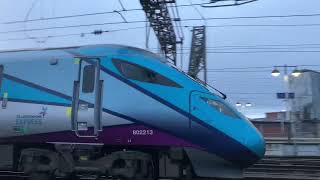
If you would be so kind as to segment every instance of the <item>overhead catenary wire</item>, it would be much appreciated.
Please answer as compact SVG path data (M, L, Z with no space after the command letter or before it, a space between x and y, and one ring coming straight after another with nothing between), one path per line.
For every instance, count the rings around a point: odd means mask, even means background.
M225 45L219 46L207 47L207 49L213 48L211 49L228 48L253 48L251 49L257 48L266 49L268 48L261 48L264 47L282 47L286 46L291 47L299 46L303 47L307 46L320 46L320 43L302 43L298 44L263 44L245 45ZM40 28L41 29L31 29L10 31L2 32L3 33L9 33L31 31L44 30ZM27 40L30 38L9 38L7 39L0 39L0 41L4 41L9 40L7 41L16 40ZM145 26L141 27L126 28L122 29L125 30L145 28ZM70 36L67 34L65 35L60 35L56 37ZM185 47L182 49L190 49L190 47ZM69 26L72 27L80 27L77 25L75 26ZM55 37L57 36L54 36L49 35L47 36ZM148 48L151 49L159 49L157 48ZM94 24L97 25L104 25L102 24ZM66 27L60 27L62 28L68 28ZM47 29L52 29L50 28L44 28ZM90 27L90 25L87 26ZM60 28L59 27L55 27L58 28ZM148 21L143 21L146 22ZM286 49L288 48L283 48ZM80 26L82 26L81 24ZM0 33L1 35L1 31ZM80 32L79 34L81 34ZM39 38L41 38L40 36ZM315 47L311 47L313 48Z
M206 24L206 18L204 16L192 2L193 1L189 0L190 5L193 7L193 8L198 14L203 21L205 26Z
M250 3L257 1L259 0L212 0L211 2L205 3L202 5L201 6L205 8L212 8L223 7L238 6ZM215 3L220 2L226 2L228 1L232 1L235 3L229 3L216 5Z
M254 92L225 92L228 94L236 94L249 95L253 95L251 94L258 95L265 95L276 94L276 92L264 92L260 93Z
M247 48L256 47L281 47L286 46L290 47L301 46L303 47L308 46L320 46L320 43L301 43L297 44L259 44L243 45L228 45L212 46L208 48L238 48L236 47L244 48L242 47L246 48L247 46ZM184 47L189 49L192 47ZM150 48L153 49L155 48Z
M55 38L64 37L77 36L84 37L86 35L91 35L89 34L96 35L100 35L105 33L109 33L123 31L138 29L146 28L144 27L132 27L130 28L115 29L107 30L96 30L88 32L73 33L67 34L54 35L42 36L32 37L32 36L25 38L12 38L0 39L0 42L9 41L27 40L30 40L42 38Z
M250 54L267 53L320 53L320 51L314 50L315 51L311 50L300 51L296 50L284 50L282 51L208 51L205 53L212 54ZM184 54L188 54L186 53L181 53Z
M119 3L122 9L122 11L126 11L126 9L123 4L122 1L123 0L118 0Z
M240 70L255 69L268 69L276 67L274 66L253 66L249 67L232 67L216 68L208 68L208 70L218 71L221 70ZM298 67L320 67L320 63L319 65L295 65Z
M310 48L320 48L320 47L313 47L316 46L320 46L320 44L314 43L306 43L302 44L272 44L244 45L240 46L232 45L208 47L207 49L210 50L216 49L223 50L229 50L238 48L239 49L270 49L270 46L281 47L285 46L289 46L289 48L277 48L280 49L289 49L293 48L292 47L295 49L303 48L301 49ZM97 35L108 32L115 32L120 31L137 29L141 29L145 28L145 26L141 26L139 27L126 28L120 29L107 30L103 31L101 30L100 29L101 33L96 33L97 31L88 32L82 33L76 33L57 35L51 35L40 37L19 38L14 38L0 39L0 41L9 41L24 40L42 38L56 38L60 37L77 36L82 36L90 34L94 34ZM243 51L239 52L231 51L208 51L208 53L223 53L228 54L233 53L231 54L238 53L280 53L288 52L295 53L293 52L310 53L316 53L320 52L320 51ZM312 46L310 47L305 47L307 46ZM264 47L269 47L267 48L263 48ZM271 48L274 49L278 49L276 48ZM261 48L257 48L257 47L261 47Z
M315 17L320 16L320 13L315 13L311 14L297 14L279 15L269 15L251 16L242 16L224 17L206 17L205 20L226 20L243 19L261 19L278 18L285 18L302 17ZM202 20L198 18L191 18L189 19L185 19L185 21Z
M16 24L30 22L44 21L55 20L63 19L74 18L80 17L93 16L101 15L112 14L122 12L136 11L140 11L143 9L139 8L135 8L137 9L129 9L121 10L117 10L102 12L91 13L79 14L73 15L59 16L53 17L41 18L31 19L24 21L26 20L9 21L4 22L0 22L0 24L7 25L12 24Z
M183 31L182 27L180 27L179 21L173 21L174 25L175 23L175 28L177 32L178 37L181 39L183 35L182 36ZM171 16L173 16L172 20L173 19L177 19L179 18L178 15L177 16L175 9L171 6L173 5L169 6L171 5L167 6L171 8L168 9L171 11Z
M47 18L33 19L24 19L23 21L19 21L5 22L1 24L24 23L34 21L40 21L56 19L63 18L80 17L82 16L97 15L105 13L116 13L120 15L123 21L117 22L105 22L101 23L83 24L76 25L60 26L52 27L38 28L18 30L6 31L0 32L1 34L12 33L24 32L56 29L74 28L79 27L98 26L115 24L138 23L143 23L148 22L144 20L142 21L127 21L125 17L120 12L129 11L140 10L142 9L133 9L129 10L125 10L120 0L119 2L124 10L116 10L108 12L96 13L81 14L77 15L64 16ZM250 16L228 17L210 17L205 18L198 10L194 5L200 5L191 3L189 5L195 8L199 14L201 18L197 18L181 19L180 17L172 19L175 21L179 21L181 26L181 21L192 21L205 20L203 21L209 20L242 19L246 19L267 18L278 18L301 17L305 17L320 16L320 13L312 14L302 14L280 15L276 15L254 16ZM298 26L296 27L305 26L320 26L320 24L235 24L229 24L225 25L206 26L209 27L252 27L289 27ZM173 7L186 6L188 5L171 5ZM182 26L185 27L191 27L189 26ZM178 8L177 11L178 14Z
M220 47L222 48L214 47L207 47L206 50L291 50L308 49L319 49L320 47L320 46L290 46L286 47L233 47ZM183 48L184 51L189 51L192 49L190 48ZM153 49L155 48L151 48L149 49Z
M42 18L29 19L26 21L22 20L12 21L0 22L0 24L15 24L29 22L43 21L52 20L62 19L71 18L81 17L90 16L102 15L109 14L117 13L114 11L105 11L103 12L87 13L71 15L59 16L54 17ZM119 0L119 3L122 9L123 10L117 10L118 12L122 12L139 11L143 11L143 9L141 8L125 9L121 0ZM192 4L186 4L178 5L176 4L172 7L185 7L199 5L197 6L202 5L206 3L194 3Z
M103 23L87 24L75 25L59 26L51 27L41 28L25 29L24 31L24 29L8 31L0 31L0 34L17 33L21 32L25 32L40 31L45 30L62 29L70 28L85 27L100 26L102 25L113 24L115 23L109 22L111 23ZM132 22L122 22L125 23L134 23ZM147 22L145 21L139 21L140 22ZM137 21L135 21L135 22L139 22ZM117 23L115 22L116 25Z
M222 71L208 71L208 73L268 73L268 74L272 72L268 70L263 71L259 70L248 70L244 71L236 70L224 70ZM320 71L320 69L311 69L314 71Z
M177 19L173 19L173 21L189 21L210 20L220 20L241 19L251 19L278 18L282 18L303 17L311 17L320 16L320 13L315 13L313 14L301 14L281 15L273 15L253 16L244 16L224 17L208 17L204 18L203 16L200 18ZM108 12L92 13L74 15L46 18L32 19L17 21L4 22L0 23L1 24L7 24L22 23L38 21L42 21L58 19L69 18L86 16L99 15L104 14L119 13L127 11L141 10L143 9L132 9L128 10L116 10ZM129 23L140 23L145 22L147 21L132 21ZM112 23L119 24L124 23L126 22L110 22ZM240 26L256 26L254 25L237 25ZM297 26L295 25L278 25L281 26ZM183 5L174 5L171 7L178 7ZM318 26L318 24L309 24L310 26L315 25L313 26ZM188 6L193 6L196 4L191 4ZM274 26L279 26L277 25L271 25ZM218 27L216 26L210 26L213 27ZM102 23L100 24L104 24L106 23ZM305 25L308 26L308 24Z
M320 44L314 43L302 43L298 44L261 44L243 45L224 45L216 46L206 47L206 50L249 50L253 49L266 50L270 50L276 49L276 50L280 49L284 50L282 49L316 49L320 48ZM191 47L184 47L183 50L186 51L190 51ZM148 49L154 50L157 48L152 48L152 47Z
M100 26L110 24L136 23L141 23L147 21L130 21L129 23L121 13L127 11L133 11L142 10L137 8L135 9L125 9L121 1L119 0L120 5L123 9L118 11L117 10L108 12L93 13L73 15L48 18L33 19L29 19L20 21L24 23L32 21L38 21L68 18L86 16L106 14L117 13L120 15L124 22L108 22L104 23L86 24L75 25L65 26L61 26L41 28L27 29L8 31L0 32L0 34L14 33L36 31L55 29L61 29L70 28L83 27ZM245 19L268 18L278 18L301 17L310 17L319 16L319 13L311 14L301 14L279 15L255 16L250 16L228 17L224 17L204 18L199 11L196 12L200 13L201 19L194 18L188 19L182 19L178 16L179 17L172 20L177 21L181 24L175 26L182 28L181 21L207 20L228 19ZM252 24L234 25L223 25L207 26L210 27L264 27L262 26L269 27L273 26L275 27L308 26L320 26L320 24L270 24ZM201 3L197 4L189 3L191 4L179 5L176 4L172 6L176 8L178 14L178 7L182 7L191 6L195 8L195 5L201 5ZM65 37L74 35L66 34L64 35L53 36L35 37L25 38L28 39L32 39L49 37L53 38L54 37ZM6 40L23 40L23 38L10 38ZM3 24L19 23L19 20L14 22L6 22ZM233 53L249 53L249 52L231 52ZM228 53L226 52L209 52L212 53ZM183 37L183 30L179 30L182 34ZM0 40L5 42L5 39ZM188 25L183 27L189 27ZM80 34L85 34L84 32ZM253 53L258 53L257 51Z
M175 2L176 7L175 5L174 8L175 8L178 20L177 22L178 22L180 27L180 31L183 33L181 34L182 36L181 35L182 40L185 39L184 32L182 26L183 28L181 21L180 22L181 18L178 6L177 7L177 2Z
M125 9L125 8L121 0L118 0L122 10L117 10L100 12L92 13L77 14L73 15L60 16L44 18L38 18L25 20L9 21L4 22L0 22L0 24L14 24L30 22L43 21L53 20L62 19L72 18L81 17L92 16L110 14L122 12L141 11L143 11L143 9L141 8ZM193 5L188 4L178 5L176 4L172 6L176 8L179 7L184 7L198 5L202 5L205 3L199 3L195 4L191 4Z
M219 20L238 19L252 19L271 18L283 18L302 17L311 17L320 16L320 13L313 13L311 14L298 14L278 15L270 15L250 16L243 16L223 17L216 17L206 18L206 20ZM72 18L90 16L92 16L110 14L117 13L114 11L106 11L102 12L88 13L71 15L59 16L54 17L42 18L30 19L26 21L22 20L12 21L0 22L0 24L13 24L29 22L44 21L61 19ZM181 7L196 6L203 5L203 3L193 3L191 4L173 5L173 7ZM142 11L143 9L142 8L124 9L123 5L120 6L122 6L122 10L118 10L118 12L119 12ZM191 20L202 20L200 19L188 19Z
M206 27L210 28L214 28L231 27L308 27L308 26L312 27L316 26L320 26L320 24L316 23L311 23L313 24L234 24L218 25L210 25ZM184 26L187 27L191 27L189 26Z
M149 21L141 20L131 21L127 21L121 13L118 15L120 15L123 20L124 21L112 22L95 23L87 24L67 25L63 26L55 26L40 28L21 29L15 30L4 31L0 31L0 34L19 33L48 30L61 29L77 28L86 27L101 26L108 25L127 24L145 23ZM283 24L284 25L277 24L279 25L271 24L245 24L239 25L229 24L227 25L221 25L207 26L205 27L210 28L237 27L302 27L306 26L315 27L315 26L320 27L320 24L293 24L289 25ZM182 27L192 27L191 26L187 26L182 26ZM181 27L181 26L175 26L176 27ZM185 20L180 20L183 21Z

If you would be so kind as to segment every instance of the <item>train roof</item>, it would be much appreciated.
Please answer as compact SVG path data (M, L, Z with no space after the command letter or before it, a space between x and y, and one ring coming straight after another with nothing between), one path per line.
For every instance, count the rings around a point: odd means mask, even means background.
M41 48L18 49L12 50L8 50L0 51L0 54L10 53L29 52L35 52L54 51L62 51L67 52L72 54L74 52L75 54L80 53L77 51L82 50L98 48L105 48L123 50L130 50L137 53L151 57L165 63L169 62L164 58L156 54L141 48L128 46L124 45L110 44L97 44L95 45L89 45L77 46L61 47ZM107 54L97 54L97 56L105 56L109 54Z

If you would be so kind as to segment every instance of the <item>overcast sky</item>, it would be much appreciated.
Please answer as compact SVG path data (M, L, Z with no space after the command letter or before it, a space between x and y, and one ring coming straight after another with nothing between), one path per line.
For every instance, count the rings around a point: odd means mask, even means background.
M82 27L63 29L56 29L41 31L10 33L3 32L10 31L59 26L98 23L113 22L121 22L123 18L117 13L55 20L10 24L3 24L2 22L18 21L78 14L122 10L118 0L0 0L0 49L40 48L92 44L121 44L145 48L145 23L124 24ZM270 74L273 65L319 65L319 66L300 66L300 68L308 68L320 71L319 54L315 52L292 53L212 53L212 51L256 51L262 49L210 49L207 57L209 73L208 77L209 83L227 94L231 103L241 102L245 103L249 102L254 105L249 108L240 108L241 111L250 117L263 117L265 112L284 110L283 102L275 98L275 93L284 91L282 78L272 78ZM319 31L320 26L302 26L281 27L208 27L207 32L207 47L225 46L277 45L312 44L320 44ZM182 19L195 18L200 18L199 11L203 17L227 17L250 16L305 14L319 14L320 0L260 0L250 4L234 7L212 8L203 8L197 5L199 12L193 7L179 7L180 14ZM223 20L197 21L182 21L183 26L208 25L206 26L229 25L256 25L315 24L319 23L320 16L311 17L271 18ZM26 39L28 38L54 36L60 35L85 33L100 29L105 30L116 30L137 27L138 28L125 31L109 32L99 36L89 35L82 36L78 35L64 37L48 38ZM185 42L184 64L183 68L187 69L188 60L191 35L190 28L184 28ZM143 11L129 11L122 13L127 21L146 20ZM128 9L141 8L139 0L122 0L124 7ZM205 0L177 0L177 5L206 2ZM152 36L150 40L150 50L156 52L157 44L156 38ZM290 50L318 50L320 46L313 48L304 48L300 46ZM271 68L257 69L226 69L224 68L261 67L270 67ZM269 46L273 48L280 48L276 46ZM218 71L213 69L224 69Z

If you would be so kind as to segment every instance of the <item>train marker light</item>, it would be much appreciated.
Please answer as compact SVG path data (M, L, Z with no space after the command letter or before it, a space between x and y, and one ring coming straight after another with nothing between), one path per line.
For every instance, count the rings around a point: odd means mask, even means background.
M81 60L80 58L74 58L74 64L79 65Z
M3 100L1 105L2 107L2 109L6 109L7 107L8 102L8 98L9 94L6 92L4 93L3 94Z

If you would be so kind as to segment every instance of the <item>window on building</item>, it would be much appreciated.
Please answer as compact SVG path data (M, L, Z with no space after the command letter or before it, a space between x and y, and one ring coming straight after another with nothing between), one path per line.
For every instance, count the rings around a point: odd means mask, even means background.
M181 86L169 79L160 74L139 65L124 61L117 59L113 59L113 63L117 68L123 76L129 79L150 83L163 85L166 86L181 88Z

